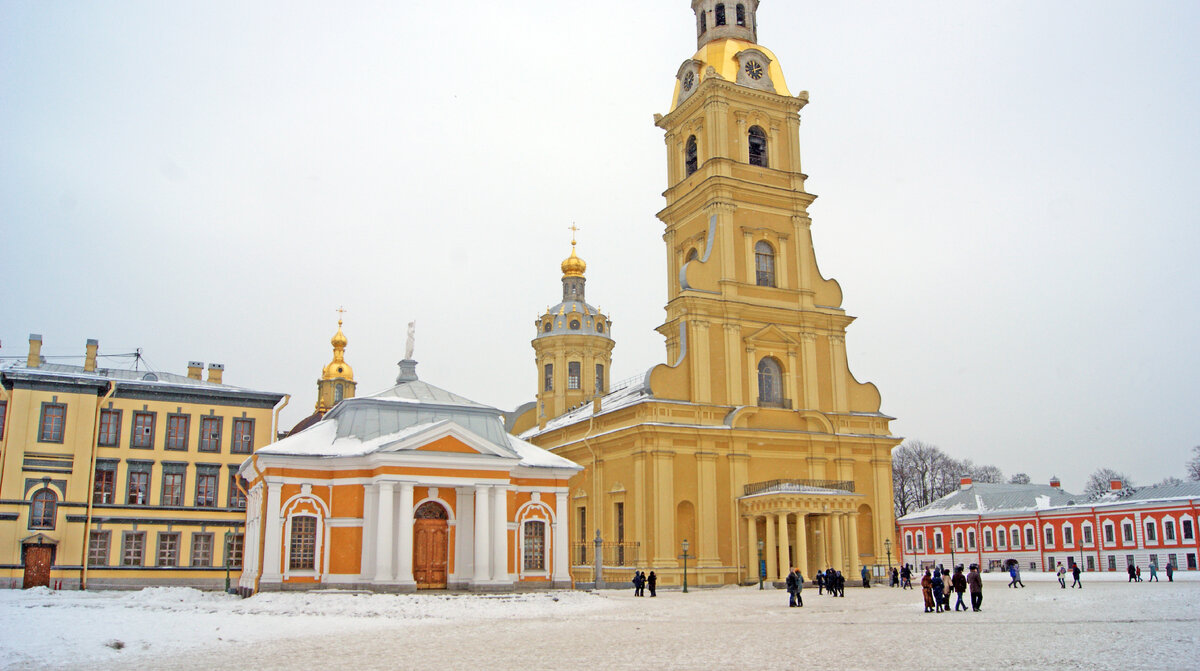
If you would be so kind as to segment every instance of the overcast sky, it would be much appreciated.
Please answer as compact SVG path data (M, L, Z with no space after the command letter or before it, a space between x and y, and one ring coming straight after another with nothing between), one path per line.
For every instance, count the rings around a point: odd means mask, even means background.
M361 394L392 384L409 320L418 321L416 354L422 379L507 410L534 396L533 319L561 297L559 264L569 251L569 224L577 222L590 299L614 319L614 382L664 361L665 254L656 212L664 206L665 146L651 115L668 111L675 71L695 50L692 13L687 0L580 2L20 2L0 1L0 343L0 356L25 356L28 333L42 333L47 356L82 355L86 338L99 338L102 355L141 351L154 369L183 373L188 359L225 363L227 383L293 394L281 422L287 427L311 412L340 304ZM820 269L843 286L851 369L860 380L877 383L895 434L935 443L951 454L1078 490L1095 467L1110 466L1145 484L1182 472L1197 430L1200 222L1194 202L1200 170L1200 3L1045 1L869 3L763 0L758 40L777 54L792 92L810 91L800 138Z

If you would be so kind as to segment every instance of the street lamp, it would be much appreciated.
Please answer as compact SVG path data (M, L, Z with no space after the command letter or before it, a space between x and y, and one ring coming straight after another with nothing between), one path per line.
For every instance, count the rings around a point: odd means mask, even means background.
M763 565L763 557L764 541L759 539L757 543L758 547L758 565L755 570L758 574L759 582L759 589L764 590L763 581L764 574Z
M885 539L884 542L888 560L888 568L890 574L891 566L890 539Z
M689 556L688 552L689 546L687 539L682 540L682 549L683 553L681 557L683 560L683 578L682 593L688 593L687 576L687 560Z
M227 530L224 535L224 559L226 576L225 577L225 592L229 593L231 588L230 565L230 546L232 535L232 530Z

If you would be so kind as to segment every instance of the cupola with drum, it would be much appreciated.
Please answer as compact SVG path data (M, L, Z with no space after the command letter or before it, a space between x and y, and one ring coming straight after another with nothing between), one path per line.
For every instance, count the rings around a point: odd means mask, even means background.
M536 335L532 342L536 357L538 387L536 412L539 426L577 406L607 392L612 350L615 344L611 336L611 320L597 308L587 303L585 298L586 262L577 255L575 233L578 229L572 225L571 254L561 263L562 300L548 310L535 321Z
M333 348L333 358L323 369L321 377L318 381L318 396L316 404L316 413L323 414L343 399L354 397L356 384L352 367L345 361L344 354L348 341L342 330L343 320L339 317L337 331L330 341Z

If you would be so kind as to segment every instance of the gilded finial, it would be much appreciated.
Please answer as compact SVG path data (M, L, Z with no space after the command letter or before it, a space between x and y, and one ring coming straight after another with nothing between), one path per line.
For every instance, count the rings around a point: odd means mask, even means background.
M569 228L572 232L572 237L571 242L572 248L570 256L562 262L561 269L565 277L582 277L586 269L586 263L576 255L575 247L576 245L576 233L579 229L574 222Z

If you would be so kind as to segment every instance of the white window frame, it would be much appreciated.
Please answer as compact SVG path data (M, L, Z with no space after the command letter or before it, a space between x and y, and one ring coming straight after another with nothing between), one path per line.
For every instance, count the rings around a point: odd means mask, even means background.
M1056 545L1055 530L1053 525L1049 523L1045 523L1043 527L1043 548L1054 548Z
M1195 534L1196 522L1187 517L1181 518L1180 537L1183 541L1195 541ZM1186 522L1186 525L1182 524Z
M285 526L285 534L283 538L284 551L283 570L284 579L292 577L313 577L321 575L324 564L323 560L325 521L321 514L308 511L289 513ZM316 524L313 555L313 569L291 569L290 558L293 520L298 517L312 517L316 519Z
M1010 549L1015 551L1022 549L1021 540L1021 531L1019 526L1015 524L1009 527L1010 539Z
M1073 523L1068 522L1063 523L1061 531L1062 535L1062 546L1065 548L1070 548L1075 546L1075 536Z
M974 551L976 548L977 537L974 529L967 529L967 546L969 551Z
M1161 544L1167 544L1174 545L1178 543L1179 536L1178 529L1178 523L1176 519L1170 516L1164 516L1161 521L1162 525L1162 531ZM1170 526L1171 534L1169 539L1167 533L1168 523Z
M994 534L993 530L989 527L984 529L984 546L986 550L993 550L993 544Z
M1147 517L1143 519L1143 529L1144 533L1143 540L1144 545L1148 546L1152 543L1158 546L1160 536L1158 532L1158 527L1157 520L1151 517Z
M1121 536L1123 544L1136 544L1136 526L1133 520L1128 518L1121 521L1122 532Z
M964 537L962 529L956 529L954 532L954 538L956 551L962 552L964 549Z
M1084 547L1092 547L1094 544L1096 536L1095 535L1094 525L1088 521L1081 524L1081 542Z
M1119 536L1116 532L1116 526L1114 522L1110 520L1105 520L1103 524L1105 543L1109 543L1115 545ZM1111 540L1108 539L1111 535Z
M906 551L910 553L914 551L914 547L913 534L909 532L905 534Z
M1037 549L1037 537L1036 530L1033 524L1026 524L1024 528L1024 545L1025 549L1033 550Z
M916 536L917 546L917 552L922 553L925 551L924 534L923 532L917 532Z
M935 531L934 536L934 552L942 552L945 546L943 540L943 535L941 531Z

